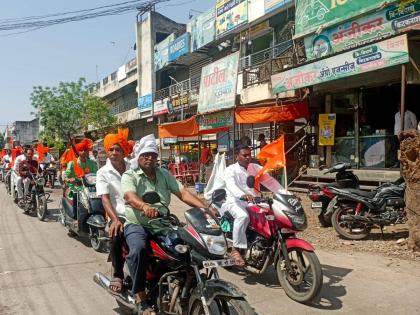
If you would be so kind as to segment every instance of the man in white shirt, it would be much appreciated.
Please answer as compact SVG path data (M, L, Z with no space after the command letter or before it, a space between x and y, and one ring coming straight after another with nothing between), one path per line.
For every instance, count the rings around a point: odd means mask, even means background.
M24 191L22 186L21 188L22 179L19 173L20 164L25 160L26 160L26 155L24 154L20 154L15 158L14 163L12 167L11 178L11 184L12 192L11 192L13 197L16 197L14 194L15 194L13 187L15 187L16 185L18 195L17 199L22 199L23 197ZM26 147L25 151L25 153L27 149Z
M107 215L111 221L111 225L109 231L109 236L112 240L111 244L110 255L113 267L113 278L110 284L110 288L111 293L118 294L121 292L124 275L123 271L124 261L122 257L123 227L123 223L125 216L125 203L121 188L121 178L123 173L130 168L130 164L124 159L132 151L132 146L122 137L118 137L118 134L109 134L104 139L104 147L108 157L106 164L97 171L97 180L96 185L97 195L101 197L103 205ZM129 135L126 131L125 135Z
M406 110L404 114L404 130L415 129L417 128L417 119L415 114L409 110ZM401 114L399 110L395 115L394 134L398 136L401 131Z
M255 176L258 171L262 168L259 164L251 163L252 157L251 150L248 146L240 145L236 148L236 163L226 168L224 175L226 191L227 193L226 200L221 209L221 214L227 211L234 217L234 224L232 234L234 248L231 253L231 256L240 267L246 264L241 256L240 251L247 248L246 230L249 223L249 216L246 210L248 203L252 203L255 197L259 195L255 189L247 187L247 177L251 175ZM275 179L268 175L264 175L261 180L261 184L275 192L285 193L285 191Z

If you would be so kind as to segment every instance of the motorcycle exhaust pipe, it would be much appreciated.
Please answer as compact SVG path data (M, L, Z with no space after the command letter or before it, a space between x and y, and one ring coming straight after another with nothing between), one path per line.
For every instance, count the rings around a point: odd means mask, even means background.
M343 215L341 218L344 220L342 221L351 222L360 222L367 223L371 223L373 222L369 219L365 217L357 215Z
M132 298L132 304L129 299L129 295L126 296L128 297L125 297L121 295L115 295L111 294L109 290L110 280L108 277L103 274L99 272L97 272L93 277L93 281L104 289L120 303L122 304L129 309L133 310L133 312L136 308L136 306L134 302L134 298Z

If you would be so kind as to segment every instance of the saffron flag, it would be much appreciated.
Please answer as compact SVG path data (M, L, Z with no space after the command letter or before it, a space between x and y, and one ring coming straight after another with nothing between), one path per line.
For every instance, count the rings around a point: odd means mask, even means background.
M264 165L262 169L257 172L255 179L255 188L258 189L260 182L262 176L268 172L277 169L284 167L286 164L285 152L284 139L284 134L278 138L278 139L267 145L261 150L257 157Z

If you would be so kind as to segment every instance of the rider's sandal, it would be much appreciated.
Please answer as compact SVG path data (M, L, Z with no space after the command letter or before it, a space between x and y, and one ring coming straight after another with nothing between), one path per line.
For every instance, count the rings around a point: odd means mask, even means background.
M234 260L236 266L241 267L243 267L245 264L245 262L240 253L240 252L235 249L233 249L232 251L231 249L230 255L229 253L230 258Z
M122 291L123 282L121 278L113 278L110 282L109 286L108 288L110 293L114 295L120 295Z
M137 309L138 315L156 315L156 313L152 307L151 307L147 301L142 301L137 304Z

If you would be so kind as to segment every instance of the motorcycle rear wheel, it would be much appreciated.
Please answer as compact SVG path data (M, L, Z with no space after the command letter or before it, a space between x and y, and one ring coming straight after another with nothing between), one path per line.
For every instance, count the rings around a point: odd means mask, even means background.
M210 314L215 315L254 315L256 314L254 310L244 298L233 298L225 296L216 296L212 302L209 307ZM201 300L197 299L194 303L189 314L194 315L205 315L204 309Z
M45 196L43 195L38 197L37 212L37 216L40 221L43 221L47 215L48 211L47 206L47 201Z
M354 213L354 209L347 206L342 205L338 205L337 209L333 212L332 217L332 224L336 232L341 236L346 239L353 240L360 240L366 238L370 233L371 227L366 224L362 223L354 223L346 222L341 219L342 215L350 214Z
M277 261L276 268L278 279L287 296L300 303L310 303L318 296L321 290L323 281L323 276L320 263L315 253L313 252L306 251L300 248L292 248L288 250L289 257L292 267L292 272L287 271L282 258Z

